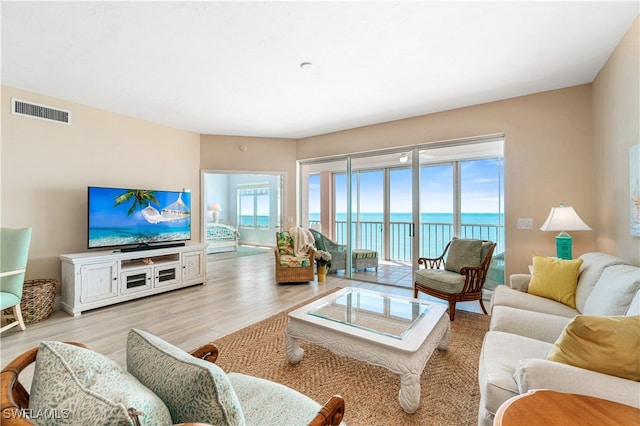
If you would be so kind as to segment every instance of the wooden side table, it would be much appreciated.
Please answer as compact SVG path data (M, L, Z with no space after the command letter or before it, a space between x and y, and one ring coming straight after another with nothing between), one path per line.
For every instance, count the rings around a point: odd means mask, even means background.
M512 398L507 401L498 409L494 421L494 426L518 426L522 425L533 426L564 425L599 426L640 425L640 409L611 401L588 396L545 390L535 390Z

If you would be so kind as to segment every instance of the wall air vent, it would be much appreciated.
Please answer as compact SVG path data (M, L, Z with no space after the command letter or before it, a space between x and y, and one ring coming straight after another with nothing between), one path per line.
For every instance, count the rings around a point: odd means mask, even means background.
M43 105L36 104L12 98L12 114L21 115L48 121L52 121L69 125L71 124L71 112Z

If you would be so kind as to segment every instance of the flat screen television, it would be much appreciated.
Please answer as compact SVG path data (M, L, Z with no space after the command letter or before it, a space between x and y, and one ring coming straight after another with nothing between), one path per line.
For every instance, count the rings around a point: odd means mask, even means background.
M180 245L175 243L191 239L191 193L185 192L121 188L88 187L88 248L124 247L132 250Z

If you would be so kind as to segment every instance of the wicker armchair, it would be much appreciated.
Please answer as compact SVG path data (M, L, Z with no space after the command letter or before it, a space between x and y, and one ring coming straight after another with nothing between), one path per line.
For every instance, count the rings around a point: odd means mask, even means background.
M2 370L0 380L0 389L2 417L2 425L13 426L35 425L25 415L29 408L29 394L19 380L19 376L21 372L35 362L38 349L37 347L24 353L12 361ZM337 426L342 422L345 406L343 398L338 395L333 395L320 409L314 418L309 422L307 426ZM191 352L191 355L209 362L215 363L219 352L214 343L208 343ZM134 410L130 409L129 413L132 417L134 424L140 425ZM203 423L185 423L181 426L209 426ZM89 349L89 347L81 343L67 342L70 344ZM267 418L264 423L269 423ZM154 362L151 358L148 362Z
M310 247L308 256L300 257L295 256L293 250L293 240L287 231L282 232L276 232L276 238L277 244L274 250L275 258L275 278L277 283L302 282L314 281L314 273L315 250Z
M482 299L483 288L496 244L490 241L470 240L459 239L455 238L447 244L442 254L437 258L418 258L418 265L424 265L424 269L419 269L415 272L414 297L418 298L418 292L422 292L437 298L447 300L449 304L449 315L452 322L455 317L455 307L457 302L471 301L478 300L484 313L487 314ZM464 263L464 257L474 257L474 262ZM470 245L474 246L477 251L470 250ZM465 252L461 256L460 252Z
M331 262L331 266L326 273L334 273L339 269L346 270L346 245L337 243L333 241L326 236L314 229L309 229L314 238L317 249L329 252L332 257Z

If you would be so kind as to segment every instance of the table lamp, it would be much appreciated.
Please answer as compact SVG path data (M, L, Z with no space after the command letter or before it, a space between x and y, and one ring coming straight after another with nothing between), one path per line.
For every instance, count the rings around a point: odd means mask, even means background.
M209 210L212 212L213 222L218 224L219 214L222 210L222 209L218 202L214 203L209 207Z
M561 231L556 237L556 243L557 257L561 259L572 260L572 237L565 231L571 231L592 230L577 214L573 207L566 207L560 204L560 206L551 208L549 215L540 229L543 231Z

